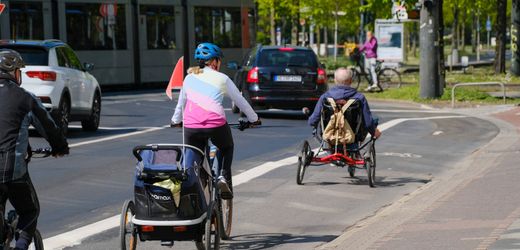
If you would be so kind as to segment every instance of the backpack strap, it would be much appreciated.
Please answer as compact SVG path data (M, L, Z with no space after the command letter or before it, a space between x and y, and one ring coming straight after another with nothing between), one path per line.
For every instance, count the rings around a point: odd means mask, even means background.
M328 99L327 97L327 101L329 102L335 112L337 109L337 105L334 99L329 97Z
M353 99L349 99L345 105L343 105L343 108L342 106L341 110L343 113L357 100Z

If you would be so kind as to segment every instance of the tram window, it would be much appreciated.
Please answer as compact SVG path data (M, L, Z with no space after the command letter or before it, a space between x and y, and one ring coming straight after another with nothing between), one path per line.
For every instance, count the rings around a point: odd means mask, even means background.
M42 3L34 2L11 2L9 11L10 21L11 39L18 39L41 40L44 38L43 33L43 18Z
M140 5L140 15L146 17L146 25L147 49L176 49L175 38L175 21L174 6L147 5Z
M115 5L92 3L68 3L65 5L66 11L66 20L67 42L74 50L118 50L127 49L126 29L125 4L117 4L115 8L111 8Z
M204 42L212 42L223 48L238 48L242 47L242 38L241 15L240 8L219 8L199 7L195 7L195 38L197 43Z

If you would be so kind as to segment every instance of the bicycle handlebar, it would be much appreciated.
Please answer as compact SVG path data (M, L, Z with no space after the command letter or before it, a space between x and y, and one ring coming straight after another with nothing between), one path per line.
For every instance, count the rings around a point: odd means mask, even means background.
M241 131L243 131L248 128L252 128L252 127L261 125L262 123L260 120L257 122L252 123L248 121L243 119L239 119L237 123L231 123L227 124L230 126L235 126ZM175 124L171 123L170 126L172 128L179 128L183 127L183 123L182 122L178 124Z

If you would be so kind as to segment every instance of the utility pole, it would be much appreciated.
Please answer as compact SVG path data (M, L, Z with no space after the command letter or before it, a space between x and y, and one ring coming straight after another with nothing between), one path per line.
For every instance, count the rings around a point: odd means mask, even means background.
M190 65L190 58L189 43L188 14L188 7L187 0L182 0L181 3L183 10L183 23L184 21L183 30L184 35L183 40L183 60L184 72L183 70L184 75L187 75L187 71Z
M517 76L520 76L520 52L518 49L520 45L519 35L520 25L520 0L512 0L512 4L511 15L512 19L511 34L511 46L512 56L511 73Z
M440 85L439 54L439 23L438 21L439 15L438 11L440 0L421 0L422 5L420 13L420 49L421 53L420 58L420 98L436 98L442 96L442 90Z

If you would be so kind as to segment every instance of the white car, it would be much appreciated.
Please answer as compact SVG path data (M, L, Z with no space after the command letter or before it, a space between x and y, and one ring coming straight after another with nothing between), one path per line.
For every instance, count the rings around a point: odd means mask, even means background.
M21 87L32 93L40 99L42 103L51 113L57 124L61 126L64 133L67 133L69 121L81 121L83 130L88 131L96 131L99 127L101 107L101 91L98 83L94 76L89 73L93 68L93 64L85 63L82 64L72 49L65 43L59 40L27 41L0 40L0 48L7 48L15 50L20 53L26 65L22 70L22 82Z

